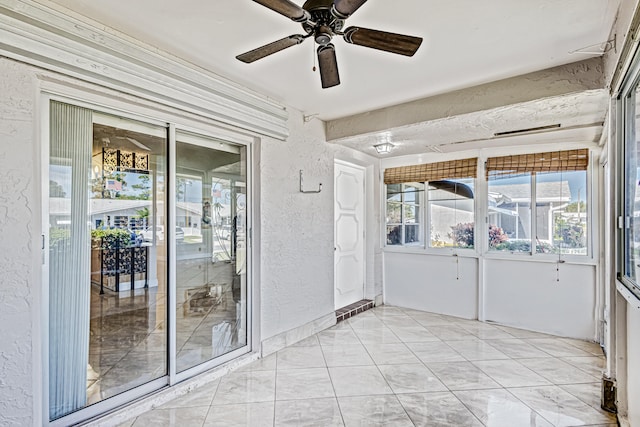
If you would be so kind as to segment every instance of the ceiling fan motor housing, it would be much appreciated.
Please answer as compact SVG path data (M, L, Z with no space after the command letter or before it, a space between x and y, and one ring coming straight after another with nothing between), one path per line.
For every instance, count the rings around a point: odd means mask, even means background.
M333 32L330 27L324 25L320 25L315 31L314 37L316 42L321 45L327 45L331 40L333 36Z
M303 7L311 16L310 21L302 24L305 31L309 34L313 34L316 42L321 45L325 45L329 43L331 39L336 33L341 31L344 25L344 20L337 17L332 13L333 9L333 0L309 0L304 3Z

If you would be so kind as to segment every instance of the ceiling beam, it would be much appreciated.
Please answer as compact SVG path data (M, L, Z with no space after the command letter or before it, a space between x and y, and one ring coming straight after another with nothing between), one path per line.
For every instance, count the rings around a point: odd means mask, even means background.
M370 134L397 128L415 125L431 121L552 97L605 88L602 57L597 57L519 76L505 79L422 99L326 122L326 133L328 142L336 142L356 136Z

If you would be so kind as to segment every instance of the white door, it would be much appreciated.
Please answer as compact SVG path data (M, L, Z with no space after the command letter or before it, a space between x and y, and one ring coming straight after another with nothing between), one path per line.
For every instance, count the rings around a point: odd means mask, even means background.
M364 298L365 257L364 244L364 232L365 228L364 213L364 193L365 173L364 169L347 163L336 162L334 170L335 206L334 211L335 225L334 229L335 237L335 253L334 257L335 269L335 309L341 308Z

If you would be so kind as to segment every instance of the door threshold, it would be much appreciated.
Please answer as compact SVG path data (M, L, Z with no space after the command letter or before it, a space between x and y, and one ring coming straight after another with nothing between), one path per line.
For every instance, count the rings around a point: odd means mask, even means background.
M337 322L339 322L354 316L357 314L361 313L374 307L374 301L364 299L336 310L336 318Z

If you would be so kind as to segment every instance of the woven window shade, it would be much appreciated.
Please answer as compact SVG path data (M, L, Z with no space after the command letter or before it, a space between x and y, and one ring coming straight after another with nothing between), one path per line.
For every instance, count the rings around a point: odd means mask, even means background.
M384 184L394 184L412 182L419 182L434 181L448 179L475 178L477 174L477 158L472 158L468 159L464 159L400 167L386 169L384 175Z
M486 178L493 177L506 177L518 175L526 173L547 172L576 171L587 170L589 161L589 149L578 149L576 150L570 150L530 154L496 157L488 158L486 164Z

